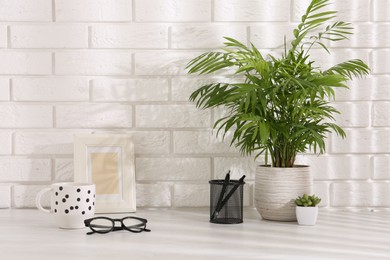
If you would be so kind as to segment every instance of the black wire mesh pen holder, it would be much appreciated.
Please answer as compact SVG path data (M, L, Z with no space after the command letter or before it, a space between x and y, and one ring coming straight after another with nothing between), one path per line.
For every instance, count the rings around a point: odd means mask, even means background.
M246 182L240 182L237 180L231 180L227 183L225 192L224 192L226 200L226 194L228 194L234 189L235 189L229 198L221 205L220 197L223 189L224 184L224 180L210 180L210 222L220 224L237 224L243 222L243 187Z

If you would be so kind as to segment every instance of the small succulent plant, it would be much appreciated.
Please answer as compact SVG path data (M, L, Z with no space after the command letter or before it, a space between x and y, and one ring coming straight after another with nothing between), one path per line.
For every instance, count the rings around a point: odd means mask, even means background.
M313 207L317 206L320 203L321 199L314 195L310 196L306 194L302 195L304 196L299 196L296 200L295 198L295 203L297 206L304 207Z

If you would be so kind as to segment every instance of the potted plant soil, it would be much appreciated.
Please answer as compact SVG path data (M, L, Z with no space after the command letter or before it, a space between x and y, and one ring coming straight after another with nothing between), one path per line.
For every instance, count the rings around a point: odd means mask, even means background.
M295 199L296 209L296 214L297 220L299 225L306 225L310 226L315 225L317 219L318 213L318 204L320 203L321 199L314 195L314 194L310 196L306 194Z
M320 68L310 55L313 48L322 49L326 55L331 53L326 45L328 42L346 40L352 29L351 24L340 21L334 21L337 12L323 9L330 4L329 0L312 0L298 25L293 31L294 38L291 42L284 41L284 50L280 57L262 54L260 50L252 44L248 46L232 38L225 37L225 46L222 50L207 52L191 60L186 67L189 74L210 74L228 69L237 77L224 81L223 80L201 86L191 94L190 100L196 102L197 107L203 109L225 107L227 115L217 120L213 126L218 132L232 136L231 144L239 147L243 155L265 156L265 165L258 167L255 178L255 205L261 216L267 220L296 221L294 198L301 194L312 194L312 177L309 167L295 164L296 155L309 151L319 154L325 153L325 140L331 131L344 138L346 133L334 122L334 115L340 112L330 104L335 95L334 88L347 88L348 81L356 77L361 77L369 74L369 68L363 61L356 59L346 61L327 68Z

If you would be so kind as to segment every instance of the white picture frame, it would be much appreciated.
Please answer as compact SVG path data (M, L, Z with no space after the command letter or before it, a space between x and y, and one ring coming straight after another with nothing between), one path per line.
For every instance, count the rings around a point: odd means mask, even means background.
M131 135L125 134L76 134L74 137L74 181L92 183L96 184L96 213L115 213L136 212L136 190L134 152L134 147Z

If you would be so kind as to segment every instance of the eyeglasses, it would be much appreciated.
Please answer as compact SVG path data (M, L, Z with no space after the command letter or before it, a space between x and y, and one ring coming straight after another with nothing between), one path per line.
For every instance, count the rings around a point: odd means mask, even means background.
M147 220L142 218L136 217L125 217L121 219L114 219L106 217L94 217L96 218L85 219L84 222L85 226L90 228L93 231L86 234L90 235L94 233L104 234L113 231L126 230L135 233L139 233L143 231L150 232L146 227ZM115 222L120 222L122 226L115 226Z

